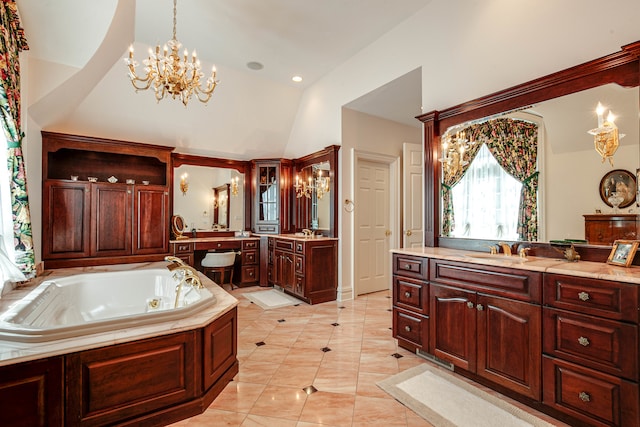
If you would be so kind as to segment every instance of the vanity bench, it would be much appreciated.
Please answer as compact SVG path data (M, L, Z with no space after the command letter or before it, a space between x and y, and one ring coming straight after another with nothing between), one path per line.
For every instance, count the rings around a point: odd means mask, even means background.
M237 285L241 287L256 285L260 276L259 271L260 237L190 237L185 239L171 240L170 245L171 254L181 259L198 270L202 269L200 263L208 251L239 251L240 253L236 261L234 269L234 277L237 278Z
M392 250L393 284L393 334L400 346L434 360L449 364L454 371L493 388L568 423L593 426L615 426L640 425L639 360L638 343L640 269L583 261L574 263L559 259L534 257L524 258L444 248L425 248Z

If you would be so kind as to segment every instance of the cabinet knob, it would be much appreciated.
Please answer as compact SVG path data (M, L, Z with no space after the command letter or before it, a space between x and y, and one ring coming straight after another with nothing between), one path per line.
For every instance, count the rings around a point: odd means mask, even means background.
M467 302L468 309L469 308L474 308L474 304L473 303L469 301L470 302Z
M578 343L583 346L585 347L589 345L590 343L588 339L582 336L578 338Z
M589 293L583 291L578 293L578 298L582 301L586 301L590 299L590 297Z
M407 291L407 293L406 291L404 295L406 298L410 298L411 297L411 293Z
M404 328L406 332L410 332L411 331L411 327L407 325L408 326L404 326L406 327Z
M478 311L483 311L484 309L483 305L481 304L477 304L476 308L477 308Z
M586 392L582 391L584 392L580 392L578 396L581 401L586 402L590 402L590 395Z
M411 270L411 266L410 264L406 264L405 267L405 269L410 270Z

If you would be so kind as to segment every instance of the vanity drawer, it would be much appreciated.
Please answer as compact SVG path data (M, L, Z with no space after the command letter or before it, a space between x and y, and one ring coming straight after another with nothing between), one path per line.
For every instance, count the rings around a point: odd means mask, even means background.
M429 296L429 285L425 282L413 279L405 278L401 276L393 275L393 305L397 307L427 315L429 310L429 304L428 300Z
M555 409L570 415L590 425L601 426L633 426L638 425L639 421L638 409L639 403L638 385L634 383L560 360L543 356L543 403Z
M295 273L300 274L304 274L304 257L296 255L294 263Z
M571 361L615 375L622 376L636 382L638 374L638 326L611 320L606 320L550 308L543 309L544 352Z
M258 254L257 250L243 250L242 253L242 265L246 265L255 264L257 263L258 255Z
M428 258L397 254L393 254L393 273L407 277L415 277L413 278L428 280Z
M295 243L295 251L298 253L304 254L306 245L303 242L297 241Z
M638 323L639 319L638 310L638 286L629 284L595 279L553 274L546 274L544 282L544 303L549 306L576 311L586 314L590 314L616 320L623 320Z
M399 309L393 309L393 336L399 339L401 339L417 347L426 349L428 345L429 321L428 317L415 314Z
M243 266L241 269L241 279L242 283L253 282L255 282L258 278L258 267L256 266L251 265L249 266Z
M448 261L437 259L431 259L429 269L430 281L485 293L489 293L493 295L507 297L527 302L540 303L542 299L542 273L526 270L508 268L504 267L486 266L462 262Z
M275 240L275 248L278 249L282 249L287 250L293 252L294 248L294 241L292 240L279 239Z
M241 246L239 242L235 240L222 240L220 241L196 242L195 247L196 250L207 250L214 251L222 249L227 250L238 250Z
M190 253L194 251L193 244L189 242L179 242L177 243L172 243L173 247L173 253L175 254Z
M253 249L257 249L259 245L259 241L255 240L243 240L242 243L242 249L244 250Z

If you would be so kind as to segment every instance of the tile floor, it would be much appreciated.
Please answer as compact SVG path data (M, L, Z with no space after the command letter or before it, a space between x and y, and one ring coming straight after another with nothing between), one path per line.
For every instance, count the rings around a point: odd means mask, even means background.
M431 425L377 387L376 382L421 363L428 363L410 352L399 347L391 333L392 317L390 292L386 291L362 296L352 301L323 303L311 306L306 304L265 310L243 298L242 293L265 289L253 287L230 291L239 300L238 345L239 373L203 414L175 423L173 427L226 426L310 427L315 426L387 426L418 427Z

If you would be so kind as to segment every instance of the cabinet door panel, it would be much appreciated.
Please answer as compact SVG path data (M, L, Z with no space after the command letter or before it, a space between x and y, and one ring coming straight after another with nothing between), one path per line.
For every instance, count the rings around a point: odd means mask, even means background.
M165 187L144 187L136 187L136 191L135 244L133 248L133 254L139 254L160 253L168 251L168 236L169 224L168 220L169 202L168 193Z
M438 357L451 362L455 365L467 370L474 372L476 368L476 318L475 302L476 296L474 292L467 291L460 289L437 285L431 283L430 316L430 352Z
M95 240L92 246L92 254L99 256L125 256L131 254L131 221L132 201L131 186L104 184L92 184L92 210L95 232Z
M90 257L90 209L91 209L89 184L57 181L46 181L44 185L43 200L43 237L42 241L43 253L43 259L82 257Z
M541 384L540 380L541 364L541 307L527 303L480 295L476 306L478 327L477 370L478 374L508 388L537 400L541 398Z

